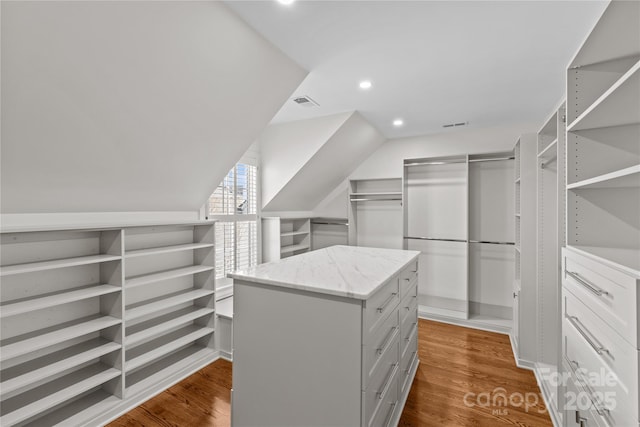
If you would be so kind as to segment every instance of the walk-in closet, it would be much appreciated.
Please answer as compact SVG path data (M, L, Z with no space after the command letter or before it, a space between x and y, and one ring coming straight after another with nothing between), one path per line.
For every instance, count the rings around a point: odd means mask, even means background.
M484 427L640 427L640 4L640 0L510 1L356 0L48 1L1 0L0 7L0 427Z

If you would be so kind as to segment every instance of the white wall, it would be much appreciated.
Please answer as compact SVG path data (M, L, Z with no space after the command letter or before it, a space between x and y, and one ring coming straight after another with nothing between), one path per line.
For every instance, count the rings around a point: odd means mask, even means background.
M216 185L257 137L307 73L271 45L220 2L55 2L2 2L2 110L1 185L3 214L62 212L125 212L160 211L197 212Z
M312 119L272 125L268 126L260 136L258 140L262 165L261 175L262 203L264 208L278 193L330 138L344 123L353 113L341 113Z
M349 178L354 179L363 179L401 177L404 159L490 152L496 152L512 150L520 134L533 131L538 127L540 123L522 123L498 127L479 129L453 130L437 134L389 140L384 144L359 166Z
M404 159L480 153L485 152L498 152L512 150L518 138L522 133L534 132L540 124L533 122L483 129L454 130L436 134L389 140L383 144L356 168L348 179L402 178L402 167ZM322 201L314 209L314 215L345 217L347 210L347 200L342 188L347 185L348 180L339 185Z
M354 112L349 115L347 120L318 148L316 152L301 165L299 169L269 201L263 204L263 211L310 211L315 207L337 186L348 177L353 170L385 141L384 137L358 113ZM279 163L288 161L299 162L285 147L281 147L279 154L280 158ZM262 156L262 162L264 171L270 167L266 159ZM294 144L300 144L304 142L294 141ZM296 126L300 123L293 122Z

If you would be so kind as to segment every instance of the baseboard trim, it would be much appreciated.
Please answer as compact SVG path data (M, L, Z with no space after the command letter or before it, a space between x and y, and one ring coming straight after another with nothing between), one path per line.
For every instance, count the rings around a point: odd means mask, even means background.
M233 362L232 353L227 352L222 350L219 350L220 358L229 362Z
M551 420L554 426L555 427L562 427L562 420L560 415L556 406L551 404L549 393L542 379L541 374L536 363L536 365L533 370L538 386L540 390L546 407L550 415Z
M471 319L463 319L436 314L431 313L421 310L419 305L418 310L418 317L423 319L435 321L469 328L502 334L510 335L511 328L494 325Z

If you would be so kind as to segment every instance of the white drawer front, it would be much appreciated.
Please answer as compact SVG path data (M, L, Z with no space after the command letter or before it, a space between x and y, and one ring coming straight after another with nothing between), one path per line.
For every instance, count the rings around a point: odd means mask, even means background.
M407 319L400 327L400 341L401 357L404 357L405 354L410 347L410 343L416 338L417 342L418 327L417 308L417 302L412 308L412 316Z
M625 426L637 424L638 414L637 390L632 388L637 386L637 366L626 366L626 370L617 364L615 368L624 371L623 376L617 375L609 366L603 357L596 352L595 348L605 347L605 341L611 347L610 351L623 359L624 351L605 340L606 333L600 328L596 328L593 323L583 311L571 317L563 317L563 344L565 357L574 371L578 371L577 379L588 381L587 385L583 387L587 393L593 397L594 405L611 426ZM637 350L628 347L628 351L634 351L637 359ZM634 381L629 380L632 375L636 377ZM612 330L608 334L613 335Z
M391 427L391 423L394 418L394 413L400 409L398 406L399 402L397 391L397 388L394 386L381 401L376 411L368 421L367 425L370 427ZM392 380L393 384L397 382L398 375L397 372L395 376Z
M377 368L379 363L383 360L385 355L390 351L393 344L398 342L398 337L400 334L400 329L398 319L398 311L393 311L384 322L377 330L373 332L372 337L368 343L363 344L364 371L363 382L364 388L368 383L369 379Z
M401 359L400 365L401 369L399 375L400 375L398 383L399 396L403 396L407 388L411 386L410 379L411 379L410 375L412 367L417 361L417 333L415 333L407 344L406 349Z
M417 283L418 275L418 262L414 261L408 266L400 273L399 281L400 287L400 299L404 298L407 294L411 292L412 286Z
M397 380L400 367L398 349L398 335L396 335L388 351L383 354L382 359L377 365L366 387L366 392L364 398L365 419L367 420L367 424L370 424L375 415L379 405L388 400L389 396L397 395Z
M400 323L403 325L408 322L412 322L416 321L417 315L417 284L411 289L412 294L407 294L401 302L399 306Z
M391 312L395 311L399 302L399 292L398 287L399 277L395 276L372 296L364 302L364 309L363 313L365 326L363 340L367 343L372 337L373 333L387 317Z
M563 309L564 315L578 333L586 334L582 337L603 364L608 369L617 377L616 381L620 382L621 386L627 393L637 413L638 401L638 351L616 333L594 313L569 291L565 289L563 293Z
M568 249L563 249L563 285L587 305L610 326L634 347L638 348L637 283L636 279L628 275Z
M604 418L598 414L593 405L590 397L588 393L582 389L576 381L575 377L565 362L565 370L570 376L566 382L565 395L564 418L564 427L610 427Z

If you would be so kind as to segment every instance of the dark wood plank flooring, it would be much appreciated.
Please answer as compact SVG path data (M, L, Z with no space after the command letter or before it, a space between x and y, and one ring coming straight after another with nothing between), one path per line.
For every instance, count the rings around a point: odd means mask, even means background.
M479 426L495 427L499 426L542 427L552 426L533 373L516 367L508 336L424 320L419 321L419 356L421 362L399 424L404 427L433 426ZM230 395L232 372L232 364L223 360L218 360L109 424L109 427L169 427L230 426Z

